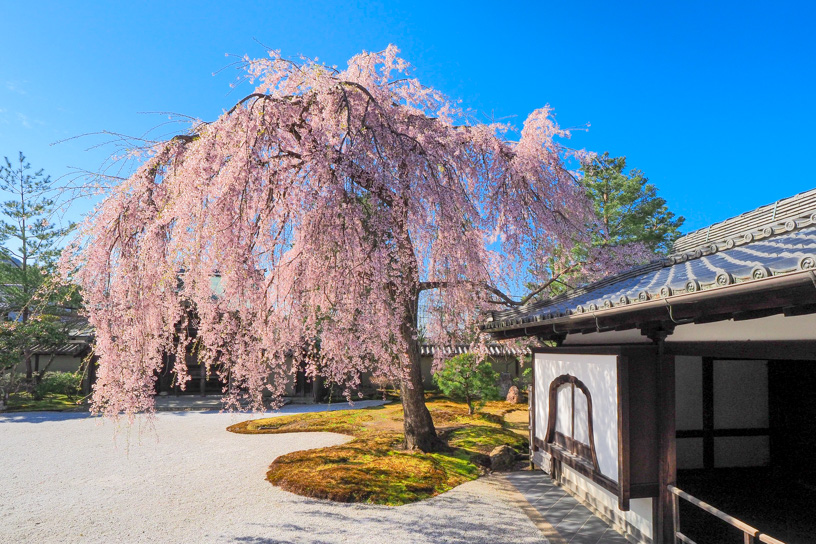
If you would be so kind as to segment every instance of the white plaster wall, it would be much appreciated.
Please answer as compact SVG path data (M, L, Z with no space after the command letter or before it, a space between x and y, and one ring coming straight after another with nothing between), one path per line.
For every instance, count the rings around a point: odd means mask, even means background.
M76 372L80 367L83 360L83 357L63 356L56 356L48 369L49 372L54 372L58 371L63 372ZM40 355L40 369L44 368L51 356L45 355ZM20 363L17 367L16 371L22 373L26 371L24 363ZM34 365L34 360L32 356L32 365Z
M587 345L610 344L650 343L652 342L641 334L640 330L636 329L621 331L610 331L599 333L593 333L579 334L581 333L569 334L565 339L563 345Z
M543 440L546 436L548 416L548 397L550 384L558 375L569 374L575 376L585 384L589 390L593 400L593 423L594 439L600 472L614 481L618 482L617 395L617 355L547 354L537 353L535 357L535 421L535 435ZM586 421L586 414L580 415L576 413L576 424L579 417Z
M781 340L813 340L816 329L816 313L802 316L785 317L781 314L763 318L740 321L729 320L703 324L693 324L679 325L675 328L674 333L667 338L667 342L710 341L729 341L742 340L746 341Z

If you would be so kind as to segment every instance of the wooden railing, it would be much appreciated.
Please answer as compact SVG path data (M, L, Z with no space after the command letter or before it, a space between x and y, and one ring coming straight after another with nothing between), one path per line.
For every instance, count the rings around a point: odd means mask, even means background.
M672 494L673 518L675 534L675 544L679 542L686 544L695 544L697 543L681 532L679 510L679 498L686 500L695 506L711 514L743 532L744 544L754 544L758 543L769 544L786 544L781 541L762 533L757 529L735 518L673 486L669 485L668 489Z

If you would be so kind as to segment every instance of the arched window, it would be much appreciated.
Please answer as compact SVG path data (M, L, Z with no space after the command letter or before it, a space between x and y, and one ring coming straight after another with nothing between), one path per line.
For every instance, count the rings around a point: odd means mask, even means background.
M545 442L549 447L573 458L585 464L595 472L600 473L594 442L591 394L585 384L575 376L564 374L554 379L551 383L549 389L548 424Z

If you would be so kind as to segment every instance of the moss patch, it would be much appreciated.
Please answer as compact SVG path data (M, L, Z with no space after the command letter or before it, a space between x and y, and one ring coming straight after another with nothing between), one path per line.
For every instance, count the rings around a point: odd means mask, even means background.
M529 412L526 405L520 409L507 413L504 419L504 427L525 437L529 437Z
M488 454L496 447L505 444L510 446L518 451L522 451L527 448L528 443L527 439L507 429L480 425L469 425L450 431L447 435L448 442L451 447Z
M427 406L441 435L448 440L451 451L428 454L402 450L402 405L395 404L367 409L312 413L247 421L229 427L228 431L245 434L269 434L295 432L334 432L353 436L354 440L342 445L290 453L276 458L266 476L269 481L285 490L306 496L343 502L364 502L376 504L400 505L431 497L477 477L484 471L477 462L498 445L507 444L522 451L528 446L525 438L503 427L503 415L518 407L501 402L488 403L481 413L469 417L466 405L441 398L429 399Z
M69 398L68 395L52 393L45 395L43 399L37 400L29 393L15 393L8 396L9 400L6 411L12 412L17 411L78 411L86 409L74 398Z

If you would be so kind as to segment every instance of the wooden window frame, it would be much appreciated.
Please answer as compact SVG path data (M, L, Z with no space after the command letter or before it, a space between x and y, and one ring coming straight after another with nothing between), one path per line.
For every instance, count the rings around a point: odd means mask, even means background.
M587 386L579 379L573 375L565 374L555 378L549 385L548 400L548 415L547 430L544 440L536 437L534 441L536 447L545 451L556 460L568 466L580 474L588 478L605 489L616 495L620 494L620 487L617 482L602 474L598 462L594 439L592 396ZM556 424L558 404L557 397L559 388L567 383L572 386L571 432L574 437L574 390L576 386L584 394L587 401L587 431L589 439L589 444L584 444L557 431Z

